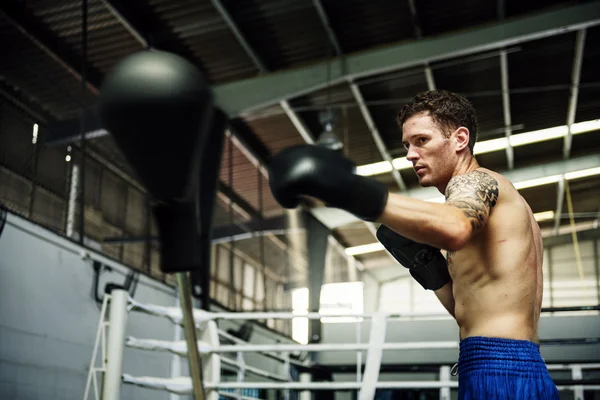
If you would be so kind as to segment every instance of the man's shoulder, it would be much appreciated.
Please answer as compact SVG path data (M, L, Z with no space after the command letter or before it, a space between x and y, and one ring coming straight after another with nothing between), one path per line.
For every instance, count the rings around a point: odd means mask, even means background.
M486 200L493 206L500 203L510 202L514 200L520 199L520 194L509 179L497 172L486 168L480 167L472 171L454 176L450 181L447 187L445 195L447 199L451 196L455 196L460 193L467 195L471 194Z
M460 181L465 182L472 182L472 183L484 186L496 187L503 191L511 191L518 192L511 181L503 175L498 172L486 168L480 167L472 171L462 174L454 176L450 182L455 184Z
M503 176L491 170L483 168L477 168L477 169L452 177L448 184L447 188L450 190L463 189L494 191L498 190L500 185L508 181Z

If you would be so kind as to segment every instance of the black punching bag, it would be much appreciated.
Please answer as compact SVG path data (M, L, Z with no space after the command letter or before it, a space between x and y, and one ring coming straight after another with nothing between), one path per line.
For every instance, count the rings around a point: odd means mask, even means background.
M116 66L106 78L101 89L100 98L100 114L105 127L111 134L135 171L156 202L153 211L158 227L161 249L161 270L166 273L191 271L196 273L200 269L210 269L209 260L210 223L205 223L212 213L212 200L216 194L215 188L224 133L222 118L214 118L213 98L210 88L197 68L185 59L167 52L148 50L128 56Z
M159 201L184 201L191 198L193 187L197 180L197 171L213 113L212 92L198 69L186 60L176 55L160 51L150 50L136 53L125 58L107 76L102 86L100 96L100 113L104 126L111 134L149 192Z

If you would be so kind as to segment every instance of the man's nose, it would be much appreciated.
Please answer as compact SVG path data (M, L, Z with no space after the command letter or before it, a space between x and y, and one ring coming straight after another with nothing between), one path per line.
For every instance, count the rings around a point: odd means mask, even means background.
M417 160L419 157L418 153L414 150L413 146L409 146L408 151L406 156L407 160L412 162Z

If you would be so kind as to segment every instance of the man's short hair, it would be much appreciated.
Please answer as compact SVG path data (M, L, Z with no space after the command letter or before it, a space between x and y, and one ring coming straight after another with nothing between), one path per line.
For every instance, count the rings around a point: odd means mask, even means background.
M434 90L421 92L414 97L410 103L406 104L398 114L397 121L401 129L406 120L417 114L424 113L431 116L432 120L437 124L445 135L449 137L450 133L462 126L467 128L470 134L469 141L469 148L472 155L475 142L477 141L478 131L478 124L476 112L471 102L464 97L452 92L441 90Z

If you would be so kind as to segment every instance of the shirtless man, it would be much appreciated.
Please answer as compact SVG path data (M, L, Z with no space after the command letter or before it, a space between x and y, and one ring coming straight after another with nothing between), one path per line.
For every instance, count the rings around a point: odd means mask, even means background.
M270 184L274 196L283 207L294 208L304 196L320 199L330 206L344 209L367 221L381 222L377 235L382 243L425 289L434 291L441 303L456 320L460 328L459 377L459 399L559 399L558 392L539 353L538 324L542 300L542 241L540 231L529 206L510 182L498 173L480 167L472 152L477 138L477 117L472 105L463 97L447 91L429 91L417 95L398 115L403 141L421 186L434 186L447 198L444 204L428 202L389 192L386 186L372 179L356 175L353 164L338 153L316 146L303 145L286 149L274 156L270 165ZM442 255L440 249L447 251L447 260Z

